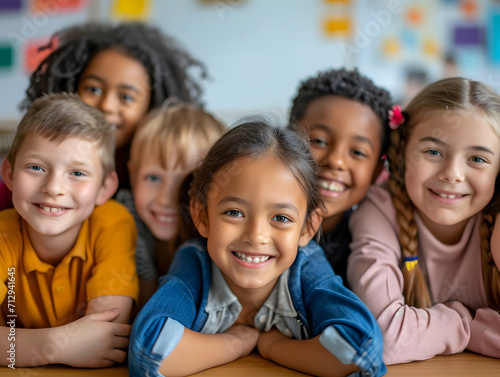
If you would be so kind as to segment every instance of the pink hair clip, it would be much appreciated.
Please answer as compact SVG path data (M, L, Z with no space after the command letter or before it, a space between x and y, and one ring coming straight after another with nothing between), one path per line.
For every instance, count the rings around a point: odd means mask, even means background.
M391 108L388 112L389 126L392 130L395 130L399 128L399 126L405 122L405 116L400 105L393 105L392 110Z

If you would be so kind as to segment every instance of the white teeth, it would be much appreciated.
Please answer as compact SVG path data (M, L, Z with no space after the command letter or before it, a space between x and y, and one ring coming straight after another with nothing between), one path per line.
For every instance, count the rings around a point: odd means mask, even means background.
M175 224L177 221L177 217L175 216L168 216L162 215L155 213L153 213L153 215L156 219L156 220L160 222L168 225Z
M346 186L341 183L333 181L331 182L320 180L319 183L321 187L321 188L326 189L330 191L336 192L340 192L344 191L345 187Z
M447 198L452 199L456 198L463 197L463 195L448 195L440 193L435 193L439 196L443 198Z
M48 212L59 212L64 210L66 208L60 208L44 206L40 204L39 203L39 207L45 211Z
M269 260L270 256L254 257L246 256L246 254L239 252L235 252L236 257L241 260L244 261L251 263L261 263L266 261Z

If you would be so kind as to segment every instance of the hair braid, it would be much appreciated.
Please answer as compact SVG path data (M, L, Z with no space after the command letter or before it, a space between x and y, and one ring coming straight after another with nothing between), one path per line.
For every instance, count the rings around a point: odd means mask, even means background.
M390 137L390 142L387 155L390 169L389 185L398 223L400 228L398 235L403 259L409 257L417 256L418 252L417 227L414 217L414 210L415 208L406 191L404 179L405 165L404 159L405 143L407 131L407 125L402 125L399 129L392 131ZM403 269L404 285L403 292L407 304L416 307L430 307L432 304L428 287L425 279L418 263L409 271L403 262Z
M488 302L488 307L492 308L495 310L500 311L500 273L493 259L490 246L490 241L494 223L494 217L490 214L484 214L482 219L480 231L481 241L481 256L483 279L486 295Z

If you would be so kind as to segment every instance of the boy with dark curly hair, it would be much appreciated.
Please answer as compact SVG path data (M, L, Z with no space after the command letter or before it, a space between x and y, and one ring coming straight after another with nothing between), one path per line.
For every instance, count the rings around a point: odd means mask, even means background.
M322 198L326 209L322 226L323 236L320 243L334 271L346 281L347 260L350 252L349 247L351 240L348 222L353 207L363 199L369 187L377 178L384 166L384 156L389 140L388 112L393 104L389 92L375 85L372 80L362 75L356 70L337 69L321 73L315 77L310 78L302 83L294 100L290 116L290 127L296 130L304 131L309 135L312 154L319 167L318 176Z

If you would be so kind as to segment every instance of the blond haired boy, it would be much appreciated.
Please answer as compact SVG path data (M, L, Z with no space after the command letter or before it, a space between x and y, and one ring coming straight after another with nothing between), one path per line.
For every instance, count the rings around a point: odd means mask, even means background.
M158 277L166 273L177 247L189 237L189 225L194 228L192 224L186 224L184 220L189 212L189 199L182 200L182 196L187 197L187 189L181 187L185 179L196 167L200 159L204 157L212 145L225 132L225 127L211 115L194 105L172 102L170 106L158 109L149 114L134 136L131 147L131 153L128 165L132 191L121 189L115 198L123 203L134 216L138 230L138 237L136 253L137 270L140 283L140 294L139 303L134 310L138 310L157 289Z
M114 142L113 131L100 112L81 102L78 96L62 93L43 97L35 101L21 121L6 159L2 165L2 175L13 196L14 209L0 211L0 279L1 315L0 340L1 365L14 367L60 363L80 367L103 367L124 361L130 332L129 318L132 305L138 294L138 282L135 270L134 252L136 241L136 231L133 218L122 205L110 199L116 190L118 181L114 165Z

